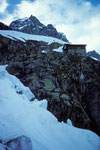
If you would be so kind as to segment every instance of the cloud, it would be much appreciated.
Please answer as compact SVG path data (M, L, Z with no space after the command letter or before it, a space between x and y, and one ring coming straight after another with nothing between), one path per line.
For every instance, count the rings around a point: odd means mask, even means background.
M13 13L12 15L8 14L5 21L7 22L11 21L11 19L23 18L24 17L29 17L31 14L37 17L40 21L46 25L48 24L52 24L56 27L58 31L65 33L69 41L70 41L73 43L85 43L89 46L87 46L87 50L92 50L94 49L98 51L100 50L100 43L99 45L100 37L100 5L94 6L89 1L87 2L84 0L61 0L63 1L55 0L37 0L33 1L27 0L23 0L18 4L17 4Z
M8 7L8 4L6 0L0 0L0 14L4 13L5 12L7 7Z

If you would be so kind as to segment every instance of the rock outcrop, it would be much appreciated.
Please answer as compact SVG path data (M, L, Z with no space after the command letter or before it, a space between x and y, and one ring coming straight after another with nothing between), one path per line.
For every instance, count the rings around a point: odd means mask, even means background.
M7 142L2 144L1 142L0 144L0 150L32 150L32 144L31 139L25 136L21 136L19 137L18 137Z
M11 140L4 144L9 148L9 150L11 149L12 150L32 150L32 143L30 139L31 138L29 138L25 136L21 136L17 138Z
M8 26L1 22L0 23L0 30L12 30L11 27Z
M36 17L31 15L29 18L19 19L12 22L9 27L13 29L14 30L20 31L26 33L38 35L42 35L47 36L54 37L62 40L68 42L68 41L66 37L63 33L57 32L56 28L54 28L52 24L48 24L47 26L43 25Z
M96 59L100 61L100 54L98 53L94 50L92 51L87 52L87 56L90 57L94 57L92 58Z
M46 99L48 100L48 110L54 114L58 119L60 121L66 122L68 118L71 119L73 125L80 128L90 129L100 135L100 78L100 62L94 60L90 58L74 55L69 55L65 52L61 53L55 52L52 50L61 46L61 44L57 43L53 43L49 45L45 42L31 41L27 41L24 43L19 41L15 41L8 39L4 37L0 37L0 64L8 64L7 68L8 72L18 77L22 81L24 85L28 86L34 94L39 100ZM43 50L47 50L46 53L43 52Z

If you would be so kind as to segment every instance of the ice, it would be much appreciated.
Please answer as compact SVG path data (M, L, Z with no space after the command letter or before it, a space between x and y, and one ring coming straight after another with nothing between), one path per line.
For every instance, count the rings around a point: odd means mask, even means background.
M72 123L70 119L67 119L67 124L68 126L72 126Z

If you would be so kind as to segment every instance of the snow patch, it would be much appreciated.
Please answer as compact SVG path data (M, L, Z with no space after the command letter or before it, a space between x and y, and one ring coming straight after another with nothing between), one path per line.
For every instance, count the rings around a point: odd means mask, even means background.
M44 27L38 26L38 28L42 29Z
M19 27L19 29L22 29L28 25L24 25L24 26Z
M47 51L46 50L42 50L42 53L47 53Z
M25 18L19 19L17 20L21 22L22 22L28 19L26 16Z
M63 51L63 46L62 46L57 49L53 49L53 51L62 53Z
M96 58L91 56L91 58L97 61L100 61L100 60L99 60Z

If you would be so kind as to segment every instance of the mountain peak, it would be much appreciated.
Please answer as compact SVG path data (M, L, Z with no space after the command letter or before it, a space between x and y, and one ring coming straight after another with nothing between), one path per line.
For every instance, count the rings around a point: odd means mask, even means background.
M47 27L52 28L54 28L52 24L48 24Z
M20 31L26 33L37 35L40 35L53 37L57 38L66 42L68 42L68 41L65 35L61 33L57 32L56 28L51 24L49 24L46 26L39 21L35 16L31 15L29 18L25 18L16 20L11 23L9 27L13 29L13 30Z
M32 20L35 21L33 20L40 21L34 16L32 15L28 18L32 21Z

